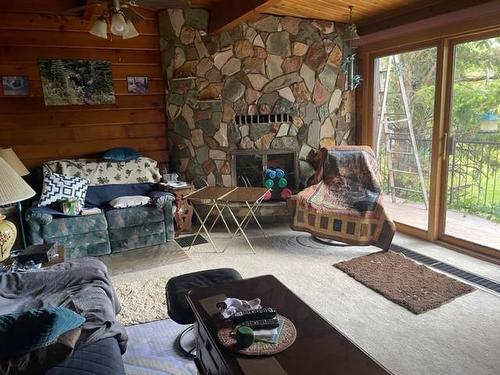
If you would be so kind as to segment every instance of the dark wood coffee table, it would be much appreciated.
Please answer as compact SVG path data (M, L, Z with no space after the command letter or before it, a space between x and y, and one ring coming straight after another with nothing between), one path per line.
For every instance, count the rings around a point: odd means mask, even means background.
M373 375L390 373L366 353L329 323L273 276L267 275L258 277L221 284L213 287L193 289L188 296L188 301L196 316L197 348L197 355L195 362L201 374L220 374L271 375L344 374ZM265 357L248 357L235 354L222 346L217 339L217 330L220 325L220 319L215 304L227 297L234 297L248 300L261 297L263 307L270 306L276 308L278 312L292 321L297 328L297 339L291 347L276 355Z

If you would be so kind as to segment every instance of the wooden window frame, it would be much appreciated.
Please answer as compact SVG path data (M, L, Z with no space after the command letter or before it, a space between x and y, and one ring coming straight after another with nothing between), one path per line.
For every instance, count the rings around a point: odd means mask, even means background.
M357 143L372 146L374 141L373 133L376 117L373 99L375 84L375 77L374 66L375 59L389 55L436 47L437 51L433 134L429 198L428 227L426 231L403 223L396 222L398 231L454 249L495 263L500 264L500 251L493 248L445 234L447 174L448 162L445 152L446 135L450 128L451 105L453 85L454 51L457 44L491 37L500 36L500 24L496 13L493 17L465 22L457 26L452 25L444 29L425 30L404 36L398 35L366 45L361 45L358 50L358 64L360 72L364 79L363 86L356 92L357 134Z

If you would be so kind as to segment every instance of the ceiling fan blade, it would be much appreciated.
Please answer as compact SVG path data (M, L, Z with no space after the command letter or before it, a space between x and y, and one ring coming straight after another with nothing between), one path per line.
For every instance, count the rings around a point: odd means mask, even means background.
M122 6L121 9L124 14L126 18L133 22L136 22L141 21L145 19L146 18L137 11L130 7L126 6Z
M158 10L170 8L184 8L190 6L190 0L135 0L134 3L138 6L148 8L154 10Z
M61 12L57 14L64 15L69 15L77 13L84 11L87 7L86 5L82 6L72 8L65 10L62 12Z

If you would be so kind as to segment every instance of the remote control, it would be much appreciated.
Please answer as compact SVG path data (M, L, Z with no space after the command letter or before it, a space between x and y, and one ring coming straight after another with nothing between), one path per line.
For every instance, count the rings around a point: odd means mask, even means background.
M240 324L240 326L246 326L252 329L252 330L267 329L271 329L275 328L279 326L279 322L278 319L274 318L275 319L267 319L259 320L245 321Z
M262 309L255 309L241 312L237 312L231 317L232 323L237 324L246 321L269 319L276 317L276 310L272 308L264 308Z

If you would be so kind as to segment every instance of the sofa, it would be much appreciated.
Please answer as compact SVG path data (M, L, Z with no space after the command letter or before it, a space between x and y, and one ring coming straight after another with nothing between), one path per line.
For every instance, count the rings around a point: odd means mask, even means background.
M161 176L156 161L145 157L139 157L128 161L113 161L89 159L58 160L46 162L42 167L43 174L55 173L59 175L80 177L89 181L84 204L84 209L100 209L97 213L85 215L66 215L59 211L49 207L40 207L35 205L27 210L25 216L28 229L27 233L31 244L41 244L47 242L63 244L65 248L65 257L69 259L90 256L98 256L166 243L174 238L173 214L175 207L173 194L157 190ZM134 195L148 196L152 199L149 205L124 208L114 208L109 205L110 201L118 197Z
M33 309L41 309L53 307L65 307L75 312L85 319L72 353L65 358L61 358L61 349L52 353L57 358L50 358L50 366L44 357L31 356L28 360L38 362L29 364L29 366L48 368L47 375L125 375L122 355L126 350L128 338L124 326L115 318L120 310L120 302L113 286L106 267L101 261L95 258L82 258L34 271L0 273L0 315L18 313ZM33 339L38 334L49 334L50 319L42 319L40 333L35 329L25 331L31 345L35 346L38 341ZM4 371L10 367L0 359L0 373L18 373L13 371ZM21 334L14 339L22 342L26 339ZM29 373L41 373L32 369ZM55 344L51 341L47 346ZM27 351L37 350L33 348Z

